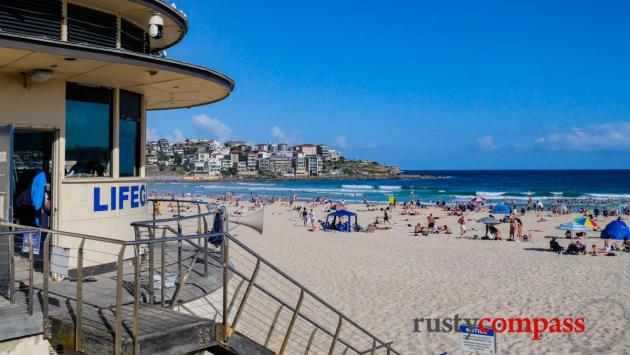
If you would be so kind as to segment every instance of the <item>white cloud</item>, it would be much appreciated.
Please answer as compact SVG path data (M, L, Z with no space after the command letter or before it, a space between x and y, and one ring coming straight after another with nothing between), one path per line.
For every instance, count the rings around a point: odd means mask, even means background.
M147 128L146 137L147 141L154 141L159 139L157 132L158 131L154 128Z
M363 146L363 148L368 149L373 149L377 148L377 147L376 143L372 142L370 142Z
M346 148L348 144L347 145L347 140L345 136L338 136L335 141L335 145L340 148Z
M181 142L185 140L185 137L182 131L178 129L173 130L174 140L176 142Z
M275 126L271 127L271 133L274 138L278 140L283 141L286 139L286 135L284 131L279 127L277 125L273 125Z
M299 140L297 137L297 133L295 132L288 134L282 129L279 126L275 125L271 127L271 134L274 139L277 143L281 143L294 144L298 142Z
M590 126L583 128L573 127L566 131L551 133L538 138L536 142L540 147L547 150L562 151L630 151L630 122L621 122L617 123L610 123Z
M493 140L493 136L488 135L477 139L477 148L482 151L491 151L496 150L497 147Z
M221 141L224 141L229 138L232 132L231 128L222 122L215 118L212 118L204 114L193 116L193 125L199 133L209 135Z

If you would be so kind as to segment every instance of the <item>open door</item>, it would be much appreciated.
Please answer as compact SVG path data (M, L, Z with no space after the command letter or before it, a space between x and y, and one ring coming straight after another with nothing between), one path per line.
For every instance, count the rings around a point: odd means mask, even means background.
M14 177L13 158L14 136L14 128L13 125L0 126L0 221L12 223L13 215L12 211L13 205L13 191ZM10 291L11 274L10 255L14 252L10 249L8 241L12 236L4 235L0 235L0 295L4 296L8 298ZM0 227L0 233L7 230L4 228Z

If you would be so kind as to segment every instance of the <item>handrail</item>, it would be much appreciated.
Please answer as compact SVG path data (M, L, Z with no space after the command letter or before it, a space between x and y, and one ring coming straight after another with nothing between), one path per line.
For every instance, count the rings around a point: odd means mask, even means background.
M117 239L96 236L64 231L49 229L38 227L34 227L5 222L0 221L0 226L4 227L17 228L21 230L25 230L26 229L32 231L36 230L36 231L61 235L83 239L102 242L111 243L120 245L124 245L125 241Z
M228 233L225 233L226 238L233 242L245 250L273 270L278 273L310 296L335 313L343 319L370 337L377 341L380 345L397 354L387 343L370 333L336 308L322 299L313 292L284 272L276 267L264 258Z
M222 238L222 265L224 288L224 299L223 326L228 327L227 314L227 288L228 272L241 278L247 283L246 295L238 304L238 312L230 327L235 328L252 287L259 290L283 308L293 312L291 323L284 337L281 353L286 347L292 327L298 317L313 325L316 331L321 331L332 339L329 352L334 351L336 342L360 354L370 352L370 350L362 351L360 346L353 341L340 336L341 324L348 324L355 328L364 340L371 339L373 354L376 349L387 349L387 353L400 354L392 348L392 342L385 342L368 331L306 287L227 232L209 232L206 224L204 230L198 229L198 233L187 234L182 231L180 221L201 218L200 207L205 204L195 201L180 201L195 204L199 207L198 214L183 216L178 213L177 217L157 220L138 221L131 224L136 232L136 240L121 240L70 232L24 226L0 221L0 226L18 229L11 232L0 232L0 236L37 231L48 234L44 243L46 249L52 235L65 236L81 239L78 268L83 269L82 250L86 240L109 243L121 246L118 252L116 292L115 354L121 351L121 320L122 284L123 257L128 246L134 249L134 303L132 331L135 335L138 331L137 325L140 297L140 266L141 260L140 245L150 246L150 270L153 270L153 246L160 242L162 251L162 265L164 260L164 244L177 242L178 264L181 263L181 242L185 241L198 250L184 275L184 283L196 259L203 254L206 260L211 251L208 247L208 240L212 238ZM297 288L300 293L300 301L295 305L279 296L265 286L255 282L257 272L250 276L245 275L229 262L228 253L231 242L256 260L257 269L264 265ZM301 301L306 294L321 305L321 310L334 313L339 319L336 329L322 324L309 312L300 311ZM82 303L82 270L77 271L77 302ZM150 271L149 282L151 290L149 303L154 305L153 290L153 271ZM76 350L82 350L79 328L76 328ZM44 329L47 337L48 323L47 317L48 307L46 303L44 310ZM225 208L204 212L204 216L219 213L225 215ZM149 232L149 239L141 238L140 229L145 227ZM169 302L171 308L176 304L177 296ZM162 266L162 290L164 290L164 267ZM168 224L168 222L177 222L177 228ZM162 236L158 237L157 230L163 230ZM44 270L49 271L49 267L45 261ZM44 293L47 293L47 276L46 278ZM51 256L45 250L44 259ZM179 279L181 288L182 274L180 270ZM224 338L222 343L226 344L228 338ZM163 294L160 301L164 304ZM78 305L79 314L82 305ZM205 244L200 243L203 238ZM236 300L236 293L232 301ZM172 235L167 237L167 232ZM273 324L269 336L273 330ZM224 336L229 335L225 331ZM208 275L207 270L204 275ZM76 323L80 326L81 322Z

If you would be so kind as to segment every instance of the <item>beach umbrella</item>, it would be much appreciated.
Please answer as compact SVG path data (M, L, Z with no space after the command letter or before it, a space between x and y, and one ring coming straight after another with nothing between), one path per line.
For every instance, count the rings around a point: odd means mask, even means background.
M577 217L576 219L575 217L575 222L593 230L594 230L600 226L595 222L595 221L588 217Z
M567 231L576 232L587 232L591 230L592 229L590 229L584 225L574 222L567 222L556 226L556 229Z
M477 222L482 223L488 225L497 225L502 223L502 222L494 217L483 217L485 218L478 219Z
M619 219L617 219L607 225L601 234L601 238L606 239L609 237L620 240L626 238L630 238L630 229L626 224L626 223Z
M476 202L474 203L485 201L486 199L486 198L478 196L471 198L471 202Z

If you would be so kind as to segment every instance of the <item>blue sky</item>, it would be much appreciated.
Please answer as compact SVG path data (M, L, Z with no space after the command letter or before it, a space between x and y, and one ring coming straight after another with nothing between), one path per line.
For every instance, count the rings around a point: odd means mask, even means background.
M232 77L237 85L231 97L221 103L196 108L148 113L150 137L226 137L254 142L325 143L352 158L373 159L398 165L407 169L475 169L630 168L630 26L628 1L314 1L227 1L181 0L176 4L187 13L191 29L183 42L168 51L168 57L206 66Z

